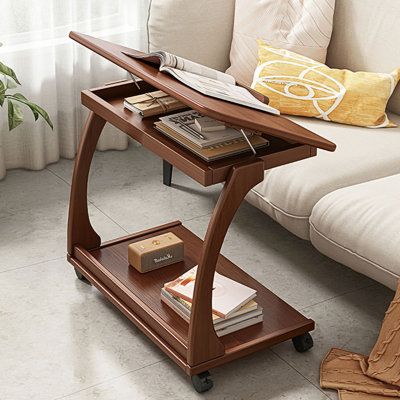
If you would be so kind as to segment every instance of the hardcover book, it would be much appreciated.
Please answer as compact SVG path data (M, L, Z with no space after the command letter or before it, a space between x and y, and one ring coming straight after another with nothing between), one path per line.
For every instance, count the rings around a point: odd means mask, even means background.
M217 336L220 337L224 336L237 331L263 322L263 316L261 313L260 315L253 317L247 319L232 325L228 326L227 326L216 331Z
M263 322L262 308L256 307L254 311L245 312L235 317L233 316L227 319L223 319L213 314L214 326L215 331L218 337L221 337L253 325ZM190 312L188 316L183 307L179 307L176 301L173 300L179 299L173 296L164 289L162 289L161 300L171 308L187 322L190 323ZM215 323L217 317L221 322ZM256 303L252 299L249 303ZM246 307L245 304L239 311Z
M244 138L240 138L204 148L201 148L188 139L169 127L165 125L160 121L154 123L156 129L206 161L209 162L224 158L242 153L252 151ZM250 142L255 149L268 146L270 141L257 135L254 135L249 138Z
M239 323L239 322L261 315L263 310L254 300L250 300L249 302L243 305L240 309L233 313L228 317L224 319L214 313L212 315L213 323L216 330ZM173 309L184 319L189 323L191 312L192 304L181 298L176 296L174 296L163 288L161 290L161 300Z
M164 125L170 128L200 148L206 148L211 146L238 139L243 140L243 135L240 130L234 127L226 127L222 130L218 131L203 132L199 130L196 124L196 120L202 117L196 110L188 110L181 112L161 117L160 120ZM246 129L246 134L249 138L256 133Z
M256 290L253 289L215 272L214 278L212 298L212 309L215 314L222 318L226 318L230 316L248 302L256 297ZM169 282L164 285L165 290L173 295L181 298L189 302L192 302L197 270L197 265L173 281Z
M211 132L224 130L227 128L226 127L225 123L221 122L209 117L203 117L205 116L197 118L196 117L195 124L197 128L200 132Z
M139 114L143 117L147 117L157 115L164 114L168 112L180 110L188 107L178 100L174 98L159 90L134 96L128 97L124 99L124 107L131 111Z

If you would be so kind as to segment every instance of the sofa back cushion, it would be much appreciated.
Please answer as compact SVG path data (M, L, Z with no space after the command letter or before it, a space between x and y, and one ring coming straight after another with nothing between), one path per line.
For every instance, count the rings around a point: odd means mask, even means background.
M330 67L339 68L346 68L356 71L385 72L389 73L400 66L400 1L388 0L336 0L332 38L328 50L327 63ZM398 86L389 102L388 109L400 115L400 90Z
M148 26L148 35L149 51L165 50L216 69L225 71L229 64L229 55L232 38L235 0L150 0Z
M323 63L326 61L326 55L332 31L335 0L236 0L234 28L232 45L230 55L231 67L226 71L240 82L250 86L257 65L258 51L257 40L262 39L270 46L289 50Z

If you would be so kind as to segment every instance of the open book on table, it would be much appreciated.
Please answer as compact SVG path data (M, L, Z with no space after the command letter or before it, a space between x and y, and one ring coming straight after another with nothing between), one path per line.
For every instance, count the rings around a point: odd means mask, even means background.
M280 115L278 110L260 101L256 98L245 88L240 86L236 86L236 82L233 76L172 54L164 51L149 53L150 54L124 52L124 54L136 59L140 59L158 65L160 71L168 73L181 82L205 95L270 113Z

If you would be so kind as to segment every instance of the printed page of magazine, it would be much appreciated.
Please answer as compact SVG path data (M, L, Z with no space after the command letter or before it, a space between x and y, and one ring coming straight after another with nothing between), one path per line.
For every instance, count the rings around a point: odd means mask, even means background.
M124 54L136 59L141 59L160 66L160 71L164 70L166 67L188 72L229 84L234 85L236 84L234 77L225 73L186 59L164 51L156 51L158 52L144 53L139 52L133 53L124 52Z
M252 108L262 111L277 115L280 114L278 110L260 101L256 98L245 88L210 78L173 68L165 67L159 70L161 70L168 73L186 85L199 92L205 95Z
M184 71L222 82L232 85L236 84L234 77L225 73L186 59L166 52L157 52L162 55L162 62L161 66L160 71L167 67Z
M256 109L276 115L280 114L278 110L262 102L255 97L246 89L236 85L235 79L229 75L164 51L159 51L147 54L138 52L137 54L123 53L131 57L142 59L160 66L159 70L168 73L186 85L203 94L223 100Z

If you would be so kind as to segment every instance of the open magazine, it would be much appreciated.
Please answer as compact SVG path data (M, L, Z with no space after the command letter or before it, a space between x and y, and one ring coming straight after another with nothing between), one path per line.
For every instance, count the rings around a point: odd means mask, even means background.
M280 115L278 110L258 100L245 88L236 85L235 79L230 75L202 65L164 51L158 51L149 54L143 53L134 53L124 52L124 54L136 59L140 59L158 65L160 71L168 73L184 84L205 95L252 108L273 114Z

